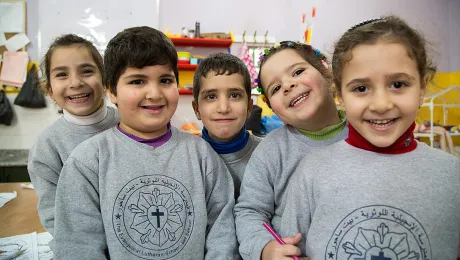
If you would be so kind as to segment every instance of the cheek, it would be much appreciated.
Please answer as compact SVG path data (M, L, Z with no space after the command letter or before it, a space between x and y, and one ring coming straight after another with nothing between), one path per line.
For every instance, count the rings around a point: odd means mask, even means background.
M179 99L179 94L177 90L178 89L171 89L171 90L167 92L165 96L166 96L169 104L171 105L175 105L177 106Z
M102 82L99 77L92 77L88 79L87 84L93 88L93 89L102 91L103 90L103 86Z
M276 96L270 99L270 104L272 109L274 113L279 114L277 115L281 114L283 106L282 101L281 99Z

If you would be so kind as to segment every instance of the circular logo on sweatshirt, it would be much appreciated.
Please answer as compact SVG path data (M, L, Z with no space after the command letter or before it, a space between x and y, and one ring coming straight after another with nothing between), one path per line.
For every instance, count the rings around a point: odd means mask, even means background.
M120 242L129 252L139 257L149 259L168 259L179 253L184 247L188 241L192 232L194 221L194 210L190 194L183 184L172 178L161 175L153 175L151 176L145 176L134 179L124 186L117 196L114 206L113 215L113 227Z
M347 215L336 228L328 243L325 254L325 259L344 259L385 260L413 259L422 260L431 260L431 247L429 239L422 224L405 211L390 206L380 205L373 205L360 208Z

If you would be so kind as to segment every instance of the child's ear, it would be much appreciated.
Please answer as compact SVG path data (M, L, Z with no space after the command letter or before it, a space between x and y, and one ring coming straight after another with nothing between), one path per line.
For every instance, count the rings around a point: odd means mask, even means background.
M423 105L427 87L429 83L428 76L425 76L423 79L422 84L421 82L421 87L419 101L419 106Z
M111 103L114 103L112 104L117 105L117 98L115 94L113 93L111 87L110 89L110 85L108 85L107 88L108 88L108 92Z
M426 91L426 87L424 88L422 88L420 92L419 105L420 106L422 106L424 102L424 99Z
M192 106L194 110L196 116L198 120L201 120L201 116L198 108L199 108L197 103L194 99L192 102Z
M249 96L249 100L247 112L247 117L245 118L249 118L251 114L253 107L253 98L252 100L251 96Z
M345 109L345 107L343 99L341 92L337 92L336 95L337 98L340 104L340 106L344 111Z

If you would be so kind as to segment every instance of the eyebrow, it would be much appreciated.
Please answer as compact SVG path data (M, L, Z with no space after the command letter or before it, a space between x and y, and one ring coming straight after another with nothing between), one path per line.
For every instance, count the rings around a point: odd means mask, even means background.
M406 73L393 73L395 74L391 74L385 75L386 80L393 80L401 78L406 78L413 81L416 78ZM351 85L362 84L368 84L372 81L368 78L357 78L355 79L354 79L348 83L347 83L346 87L350 87Z
M212 89L203 90L198 94L203 94L203 95L205 94L217 92L218 90L219 89L216 88ZM226 91L230 92L235 91L240 92L244 92L246 91L240 88L230 88Z
M284 71L285 72L289 71L293 68L299 65L304 64L308 64L307 62L303 61L302 62L298 62L291 65L287 67L286 68ZM272 85L277 80L273 79L267 86L267 90L269 90Z
M70 68L67 66L59 66L57 67L56 67L52 69L51 68L51 72L56 71L68 70ZM86 67L97 68L94 64L88 63L83 63L79 65L78 64L78 68L82 68Z
M406 78L408 78L410 80L416 80L416 78L411 75L410 75L406 73L397 73L393 74L387 75L385 77L388 79Z
M371 81L370 80L369 78L358 78L354 79L347 83L348 84L344 87L350 87L354 85L361 84L367 84Z
M134 78L141 79L148 79L149 77L147 75L143 74L133 74L126 76L123 78L128 79ZM161 75L160 74L159 78L164 78L168 77L169 78L175 78L175 76L171 74L166 73Z

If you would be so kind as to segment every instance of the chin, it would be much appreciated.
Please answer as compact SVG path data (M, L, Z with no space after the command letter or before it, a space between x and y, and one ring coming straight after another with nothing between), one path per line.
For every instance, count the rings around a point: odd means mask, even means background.
M370 141L370 143L377 147L383 148L391 146L396 140L373 140L375 141Z

